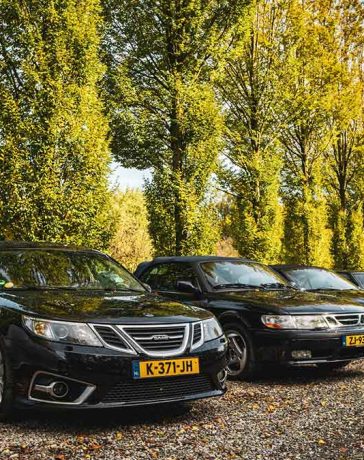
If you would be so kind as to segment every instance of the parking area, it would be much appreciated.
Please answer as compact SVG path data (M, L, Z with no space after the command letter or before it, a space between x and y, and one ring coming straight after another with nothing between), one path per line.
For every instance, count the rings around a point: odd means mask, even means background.
M343 370L325 374L310 368L300 370L280 371L268 377L262 377L254 383L229 383L229 391L224 398L196 402L189 413L183 412L172 414L170 410L152 409L52 414L48 413L24 413L19 421L0 426L0 459L53 459L57 460L80 459L161 459L165 460L226 459L285 459L364 459L363 412L364 364L356 363Z

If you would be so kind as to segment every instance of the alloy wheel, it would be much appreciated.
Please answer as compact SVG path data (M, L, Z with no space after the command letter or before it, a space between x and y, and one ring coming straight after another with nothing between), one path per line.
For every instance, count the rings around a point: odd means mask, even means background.
M230 331L232 332L227 332L228 346L228 360L227 371L229 376L237 376L245 369L247 362L247 345L245 340L243 336L239 333L235 331Z

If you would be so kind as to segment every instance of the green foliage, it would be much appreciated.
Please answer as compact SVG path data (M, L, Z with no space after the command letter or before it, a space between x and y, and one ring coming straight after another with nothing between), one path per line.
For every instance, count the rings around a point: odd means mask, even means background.
M282 8L270 2L262 3L256 2L251 11L250 21L239 42L227 60L225 74L219 85L219 91L225 107L226 123L225 135L227 143L225 154L227 158L220 173L220 181L223 187L232 197L230 234L234 240L234 245L241 255L263 261L278 261L280 257L282 232L282 207L279 200L280 177L282 166L282 154L277 141L277 124L274 116L278 98L277 87L277 67L279 61L282 33ZM285 2L276 2L282 6Z
M184 254L199 253L213 246L215 232L209 232L208 209L205 204L208 196L210 179L216 168L218 154L222 146L221 141L223 125L219 107L214 94L213 82L223 66L223 54L239 24L245 1L189 0L183 2L172 0L132 2L109 0L105 8L110 24L105 44L108 51L109 77L106 82L112 102L113 155L125 166L153 169L153 181L147 185L148 209L151 225L151 234L158 254Z
M184 224L184 232L181 244L181 254L207 254L214 253L219 236L220 225L217 219L217 215L212 202L206 198L201 199L198 189L185 182L177 175L170 171L161 173L156 171L153 180L147 183L145 192L149 204L148 210L150 225L150 233L158 256L170 254L175 254L176 248L175 235L172 230L175 224L175 217L176 201L180 207ZM175 198L178 193L178 199Z
M339 74L334 92L334 102L328 120L333 132L332 140L324 158L329 166L325 183L330 207L330 220L333 231L332 250L335 268L364 268L363 235L364 230L363 211L364 157L363 56L362 51L364 44L364 6L360 1L345 0L338 4L332 9L331 14L335 19L332 33L335 38L332 48L332 52L336 59L339 70Z
M101 20L98 0L25 0L2 0L0 6L0 107L0 235L6 239L46 240L105 247L109 236L108 212L109 196L107 188L108 160L108 126L103 112L104 108L99 96L98 84L104 72L98 56Z
M111 217L112 221L115 226L113 236L110 242L109 251L111 255L125 265L129 270L134 271L139 263L146 260L151 259L153 252L152 242L148 232L148 223L146 205L143 193L139 190L128 189L124 191L116 190L113 192L111 212Z
M290 0L286 15L286 31L283 38L280 69L277 90L280 96L280 103L277 112L280 139L285 153L285 162L283 174L283 201L286 209L285 218L284 254L288 261L331 266L330 246L331 242L331 233L328 229L328 211L326 197L322 190L324 173L324 154L330 141L332 133L327 118L333 103L333 89L336 83L338 74L337 62L331 52L332 37L325 21L328 2L315 2L307 3L300 0Z

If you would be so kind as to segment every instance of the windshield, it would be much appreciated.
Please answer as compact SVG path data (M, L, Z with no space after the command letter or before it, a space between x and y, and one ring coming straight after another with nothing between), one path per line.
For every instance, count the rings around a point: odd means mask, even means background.
M288 277L295 282L298 287L307 290L348 290L359 289L355 285L341 276L333 272L322 269L315 269L312 268L308 269L294 269L286 272Z
M25 250L0 251L0 289L58 289L56 288L91 290L136 290L141 292L145 291L142 285L122 267L101 254L83 251L58 250L38 250L29 249Z
M200 265L210 285L215 289L232 288L283 288L288 287L286 282L280 276L276 274L269 268L261 264L241 261L222 260L222 261L205 262Z

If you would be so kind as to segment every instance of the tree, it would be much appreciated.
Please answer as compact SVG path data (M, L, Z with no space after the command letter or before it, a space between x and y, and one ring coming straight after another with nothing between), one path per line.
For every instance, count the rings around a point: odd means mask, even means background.
M325 175L324 154L331 140L332 132L328 123L328 114L332 107L335 86L338 74L337 62L331 51L332 36L328 25L328 1L306 2L302 0L291 0L288 8L285 22L286 32L282 42L282 64L279 76L279 91L281 102L277 112L280 123L280 140L285 152L285 165L283 173L283 201L285 205L285 222L284 255L287 262L298 262L331 266L330 246L331 242L331 232L328 225L328 211L326 197L323 191L323 179Z
M0 6L0 156L0 236L7 239L46 240L103 247L107 244L109 233L107 210L109 202L107 184L109 154L107 137L108 127L98 86L104 72L104 66L100 63L99 54L101 17L98 0L2 0Z
M364 137L364 98L363 72L364 20L364 5L358 0L345 0L338 3L333 2L331 14L335 19L332 34L334 38L332 52L336 57L340 71L335 90L334 103L329 118L329 122L334 133L330 147L325 154L329 167L326 183L330 207L330 221L333 232L332 249L335 268L364 268L364 243L363 239L364 225L363 205Z
M139 263L151 258L153 254L153 249L150 236L148 232L148 223L146 206L143 193L139 190L128 189L124 191L116 190L113 193L112 208L112 220L115 226L114 230L114 234L110 242L109 251L111 255L125 265L129 270L134 271Z
M271 262L279 260L281 251L282 228L282 206L279 200L280 177L282 166L282 156L277 137L278 129L275 116L275 111L279 94L277 90L278 67L282 41L282 15L285 11L286 1L255 2L251 12L249 27L227 61L225 74L219 85L219 91L225 108L227 145L224 153L227 159L220 175L222 186L232 198L230 230L234 245L242 256Z
M113 150L116 159L124 165L153 169L153 181L146 186L151 233L157 254L189 254L212 251L215 243L208 220L212 220L208 203L210 178L216 168L218 154L220 150L223 124L213 87L213 81L223 67L222 56L239 24L246 1L210 0L164 0L157 2L150 0L131 2L127 0L108 0L105 9L110 27L104 44L108 51L109 77L105 83L113 100L112 110Z

